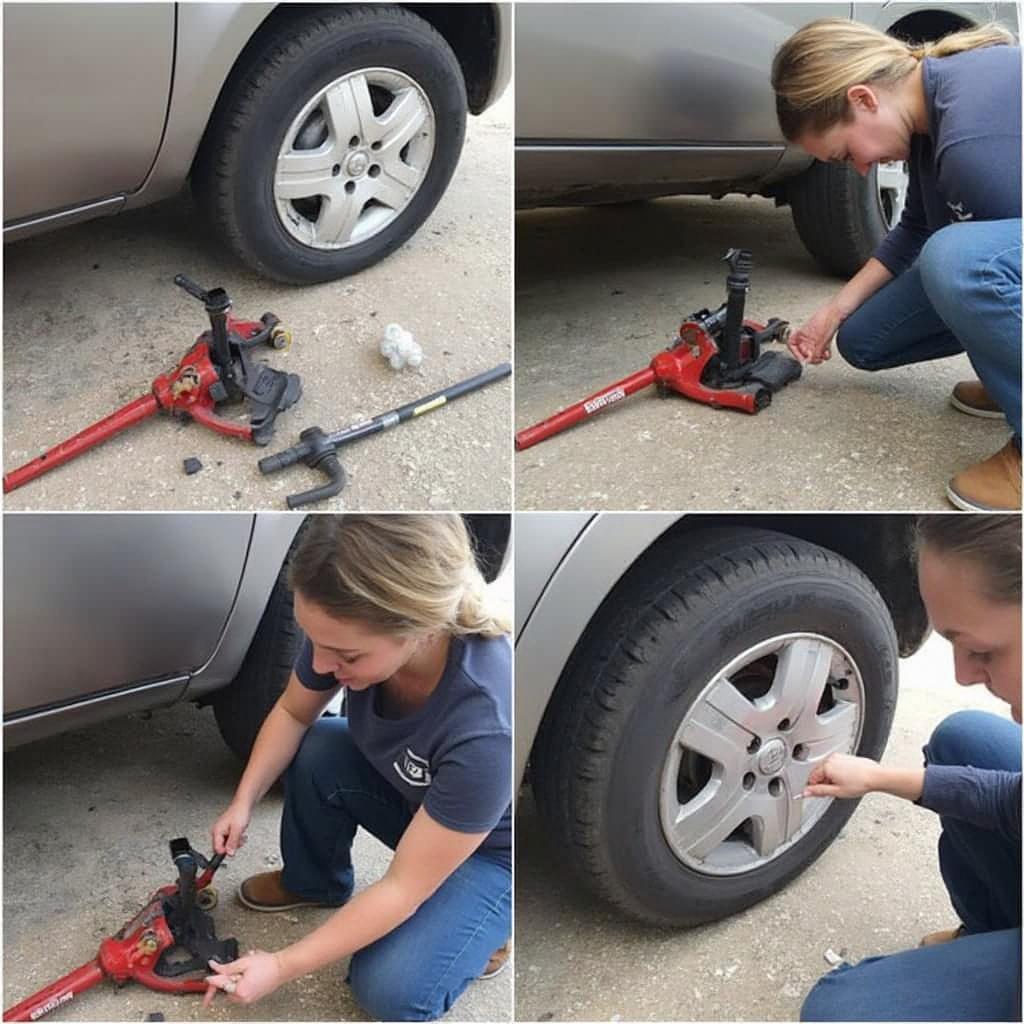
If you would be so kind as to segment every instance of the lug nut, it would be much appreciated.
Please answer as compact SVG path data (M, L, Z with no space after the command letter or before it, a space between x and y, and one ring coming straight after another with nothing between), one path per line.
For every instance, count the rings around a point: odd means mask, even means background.
M760 748L761 744L761 740L756 736L751 739L746 751L750 754L756 753Z
M768 790L771 795L776 797L781 794L783 789L781 780L778 778L772 778L768 784Z

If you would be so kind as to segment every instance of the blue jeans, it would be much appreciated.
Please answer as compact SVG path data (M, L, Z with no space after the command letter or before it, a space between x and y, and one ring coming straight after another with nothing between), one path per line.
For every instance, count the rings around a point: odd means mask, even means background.
M447 1011L472 980L480 976L491 954L509 939L511 923L511 870L491 855L478 852L466 860L406 922L352 956L347 980L357 1001L367 1012L382 1021L433 1020ZM394 850L413 816L403 798L355 747L345 718L322 718L311 727L285 776L285 802L281 828L284 886L296 894L336 906L346 903L355 885L350 848L359 825Z
M1021 895L1021 843L957 820L943 817L938 850L940 870L953 906L968 933L952 942L864 960L854 966L841 965L818 981L804 1002L801 1021L1020 1021ZM1015 771L1021 771L1021 728L1011 721L980 711L961 711L940 723L925 749L926 762Z
M940 229L927 239L914 265L877 291L842 324L835 342L846 361L861 369L879 370L966 353L990 397L1002 410L1019 444L1021 429L1021 219L955 223Z

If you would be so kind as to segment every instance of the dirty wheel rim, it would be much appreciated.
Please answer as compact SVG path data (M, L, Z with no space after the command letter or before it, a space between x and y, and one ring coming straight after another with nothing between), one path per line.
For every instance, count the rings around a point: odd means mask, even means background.
M891 229L898 223L905 205L909 180L909 174L906 161L892 161L878 164L876 170L876 187L880 211L887 230Z
M331 82L312 97L288 127L274 167L273 195L280 222L289 235L304 245L321 250L338 250L367 241L387 228L410 203L426 177L434 153L436 132L434 112L427 96L414 79L395 69L371 68L349 73Z
M834 752L851 753L858 748L863 723L864 691L861 674L849 654L832 639L812 633L791 633L765 640L734 658L707 683L676 731L665 759L660 786L660 818L663 834L674 855L688 867L707 875L736 875L764 866L800 841L822 817L832 801L822 798L799 798L813 767Z

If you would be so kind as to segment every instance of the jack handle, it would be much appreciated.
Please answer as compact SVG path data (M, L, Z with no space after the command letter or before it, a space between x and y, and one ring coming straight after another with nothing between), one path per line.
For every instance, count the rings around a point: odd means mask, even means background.
M286 497L288 509L293 509L335 496L344 488L347 477L338 457L335 442L318 425L304 430L300 433L300 443L281 452L267 456L259 460L259 469L266 476L301 461L309 467L318 469L328 477L328 482L318 487Z
M84 992L102 982L106 976L97 958L68 973L4 1012L2 1021L36 1021Z
M346 474L336 454L338 448L444 406L451 401L511 375L511 363L503 363L489 370L362 422L327 435L320 427L311 427L301 432L299 444L260 459L258 465L262 474L268 475L301 461L308 466L319 469L328 476L329 482L320 487L286 497L288 508L293 509L337 495L346 484Z

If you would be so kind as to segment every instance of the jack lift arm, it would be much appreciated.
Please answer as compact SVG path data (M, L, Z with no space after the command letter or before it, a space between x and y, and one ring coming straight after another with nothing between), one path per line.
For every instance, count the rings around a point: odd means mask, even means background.
M171 855L178 870L178 882L158 889L139 913L112 936L102 940L97 957L3 1012L3 1021L35 1021L108 978L120 987L133 980L155 991L177 994L206 992L204 977L209 973L208 960L228 963L238 958L238 944L236 939L217 940L209 912L217 903L217 893L208 886L225 856L221 853L209 860L191 848L187 839L181 838L170 841Z
M277 415L297 402L302 394L300 377L253 361L249 350L262 343L278 349L290 346L291 337L272 313L265 313L260 321L244 321L230 316L231 300L222 287L206 291L183 275L176 275L174 283L204 304L211 328L200 336L174 369L154 379L149 393L136 399L3 477L3 492L8 493L161 411L194 421L221 434L265 445L270 441ZM221 417L216 410L221 403L234 403L246 401L249 415L247 423Z
M746 250L730 249L723 259L730 265L726 283L728 299L713 313L704 308L684 320L670 348L658 353L648 366L612 384L544 420L515 434L515 447L521 451L557 434L643 389L656 384L664 391L674 391L703 404L755 414L770 405L772 394L800 376L801 364L787 354L760 351L765 343L786 338L789 324L773 317L765 325L743 318L752 265L752 255Z

